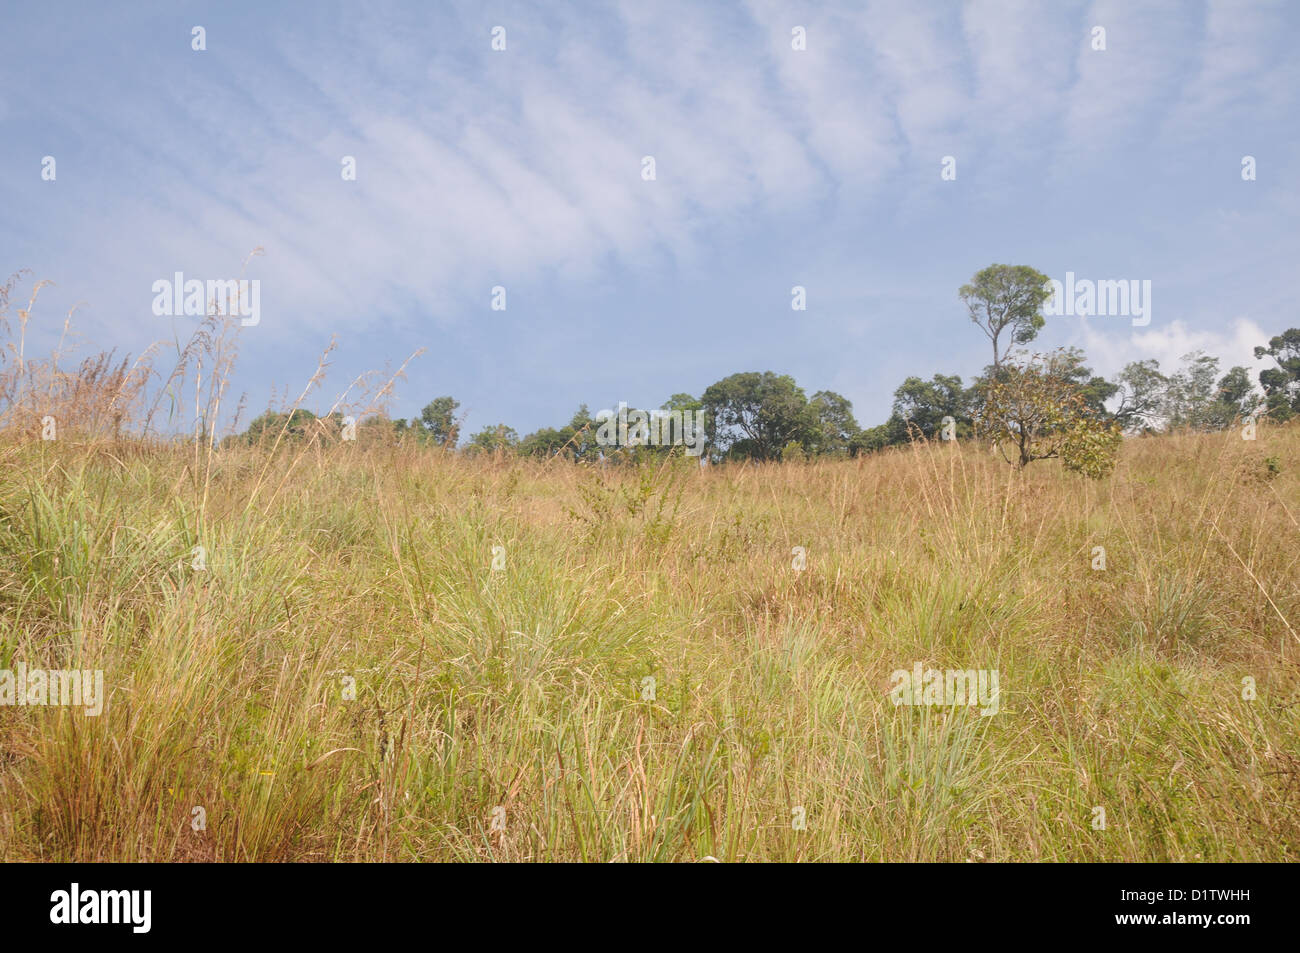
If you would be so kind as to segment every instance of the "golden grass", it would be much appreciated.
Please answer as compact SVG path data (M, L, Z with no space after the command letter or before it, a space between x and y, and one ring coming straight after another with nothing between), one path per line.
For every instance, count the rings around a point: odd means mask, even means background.
M1093 484L1042 461L1018 473L975 444L914 447L851 461L761 466L598 468L329 441L210 451L137 440L13 439L0 450L0 666L103 669L109 698L100 718L62 707L0 707L0 860L62 860L1295 860L1300 852L1300 718L1295 664L1300 656L1300 427L1262 428L1253 443L1236 432L1127 440L1115 476ZM890 672L926 667L999 670L1002 711L984 719L973 709L892 705ZM792 547L807 548L807 569L792 569ZM206 831L191 830L193 807L206 809ZM1107 569L1092 570L1094 546L1105 546ZM191 570L193 548L202 545L208 568ZM493 571L493 546L505 547L505 570ZM1247 675L1259 686L1254 701L1241 697ZM1094 829L1094 807L1106 808L1106 830ZM343 676L355 678L356 700L345 700ZM806 811L807 829L793 829L794 808Z

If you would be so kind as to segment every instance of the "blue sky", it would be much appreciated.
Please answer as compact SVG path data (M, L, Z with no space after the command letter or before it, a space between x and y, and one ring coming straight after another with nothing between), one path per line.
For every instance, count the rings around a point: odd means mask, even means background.
M177 271L202 279L235 277L251 249L264 248L244 274L262 281L261 324L242 330L235 386L256 413L275 393L300 392L332 334L339 338L326 385L308 403L324 411L354 376L428 348L410 367L390 410L406 417L442 393L460 399L468 433L503 420L523 433L566 421L578 404L652 406L741 370L774 370L849 397L863 426L885 420L893 391L907 375L977 374L989 360L988 342L966 317L956 289L991 262L1029 264L1050 275L1152 281L1152 323L1135 329L1125 317L1052 317L1038 345L1080 345L1104 374L1152 356L1168 371L1193 347L1258 370L1250 348L1300 321L1289 280L1300 254L1297 211L1300 5L1278 2L1116 2L834 3L250 3L32 4L6 11L0 46L0 272L25 267L57 284L39 297L28 347L53 346L74 303L82 345L138 354L153 341L188 335L194 318L154 317L152 283ZM807 288L807 311L791 310L792 286ZM506 287L507 310L491 310L491 288ZM956 157L956 180L940 179L942 157ZM42 157L56 157L57 179L41 180ZM1241 180L1244 155L1256 157L1257 180ZM191 49L193 26L205 28L206 51ZM356 157L356 181L339 174L346 155ZM493 27L505 27L506 50L491 49ZM793 27L806 28L806 50L792 50ZM644 155L655 156L656 179L641 178ZM1092 50L1093 27L1105 27L1106 50Z

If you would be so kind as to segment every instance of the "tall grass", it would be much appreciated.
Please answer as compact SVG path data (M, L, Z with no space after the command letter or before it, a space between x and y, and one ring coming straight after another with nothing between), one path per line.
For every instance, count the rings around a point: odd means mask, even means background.
M1265 428L1253 444L1231 433L1130 440L1114 478L1094 485L1041 462L1017 474L976 446L921 446L853 461L698 469L680 460L652 470L590 468L337 442L221 449L198 481L190 448L137 441L10 441L0 451L0 666L104 669L109 701L99 718L65 707L0 707L0 855L5 859L154 860L1292 860L1300 831L1300 706L1297 702L1300 429ZM1001 712L892 705L890 673L919 661L931 667L999 670ZM807 548L807 569L792 569L792 547ZM206 831L191 830L193 807L206 809ZM190 568L196 545L206 548L207 569ZM1106 570L1092 569L1094 546L1106 547ZM1258 698L1242 699L1244 677L1255 678ZM504 547L505 569L493 571L493 546ZM1272 480L1264 457L1289 462ZM355 678L356 699L344 699L344 676Z

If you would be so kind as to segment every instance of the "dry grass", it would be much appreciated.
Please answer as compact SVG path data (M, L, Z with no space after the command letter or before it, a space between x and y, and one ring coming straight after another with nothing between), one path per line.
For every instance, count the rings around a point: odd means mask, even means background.
M69 335L74 309L67 312L59 343L49 358L32 358L27 351L27 327L41 290L51 282L35 282L26 306L15 311L16 329L8 314L11 294L22 273L17 273L0 288L0 336L6 343L0 351L0 430L39 440L48 426L55 435L60 428L68 432L117 435L137 411L148 378L150 352L134 364L127 358L117 359L111 351L98 353L67 364L72 351Z
M0 664L104 669L110 701L99 719L64 708L0 708L0 855L7 859L159 860L498 859L1295 860L1300 707L1296 702L1300 482L1293 464L1268 481L1263 456L1300 461L1300 429L1264 429L1254 445L1229 434L1130 441L1112 480L1092 485L1044 462L1017 474L974 446L921 447L853 462L715 469L597 470L340 443L223 450L198 482L189 448L65 441L10 443L0 457ZM1003 689L1000 714L891 705L889 673L918 661L941 668L998 668ZM207 571L189 569L194 545L207 547ZM190 830L194 805L207 809L207 831ZM791 547L807 547L807 570L792 570ZM1106 807L1107 830L1092 830L1093 806ZM656 701L640 699L643 677L656 678ZM808 830L792 830L793 807L806 808ZM1096 545L1106 546L1107 570L1090 568ZM356 700L343 699L342 675L356 677ZM1257 680L1258 699L1241 699L1245 675ZM494 807L505 807L505 832L490 830ZM496 545L506 547L505 571L490 569Z

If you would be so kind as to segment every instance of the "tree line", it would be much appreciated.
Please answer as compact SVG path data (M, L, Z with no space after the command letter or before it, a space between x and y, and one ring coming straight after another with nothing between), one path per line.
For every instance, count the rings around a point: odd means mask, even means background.
M709 386L699 398L683 393L671 395L659 411L703 411L710 459L764 461L859 455L920 439L988 439L1000 448L1010 464L1023 466L1036 459L1059 457L1070 468L1095 477L1110 471L1121 435L1186 429L1221 430L1244 418L1264 416L1279 422L1300 414L1300 327L1290 329L1255 348L1255 358L1272 362L1256 375L1262 394L1255 390L1249 368L1234 366L1221 374L1218 359L1198 351L1184 356L1181 367L1166 373L1154 359L1131 362L1111 381L1093 373L1077 347L1036 355L1026 349L1046 323L1041 310L1050 293L1047 276L1030 267L995 264L978 272L958 293L970 320L991 343L992 362L967 385L960 376L936 373L929 380L909 376L895 389L891 414L883 424L862 428L848 398L823 389L809 395L790 375L752 371L733 374ZM462 443L458 400L442 395L425 406L418 417L408 420L373 415L357 425L367 432L389 432L398 439L471 454L496 452L580 460L669 452L669 448L601 446L596 437L599 427L585 403L561 426L542 428L523 437L505 423L481 428ZM292 437L301 434L315 417L301 408L289 414L269 412L254 420L238 440L256 442L271 429Z

